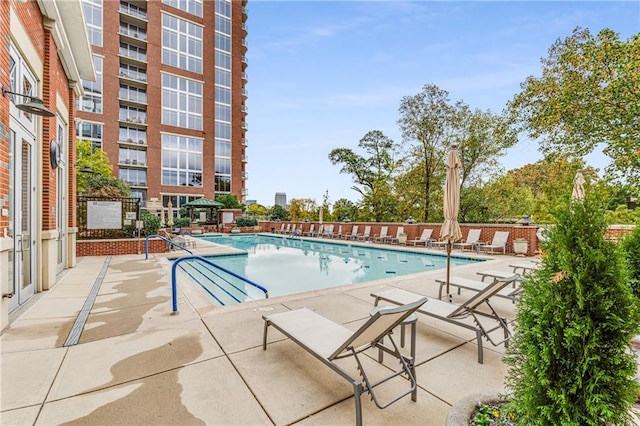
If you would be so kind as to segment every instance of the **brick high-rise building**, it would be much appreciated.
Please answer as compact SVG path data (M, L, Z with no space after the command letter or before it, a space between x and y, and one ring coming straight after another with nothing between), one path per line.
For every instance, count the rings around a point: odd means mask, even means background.
M86 94L77 101L78 117L77 136L105 152L114 168L114 175L130 183L134 197L140 197L144 209L147 200L158 199L166 211L170 200L175 212L185 203L201 197L212 199L219 194L235 194L242 203L246 198L246 93L246 0L113 0L82 0L98 79L94 81L82 81Z

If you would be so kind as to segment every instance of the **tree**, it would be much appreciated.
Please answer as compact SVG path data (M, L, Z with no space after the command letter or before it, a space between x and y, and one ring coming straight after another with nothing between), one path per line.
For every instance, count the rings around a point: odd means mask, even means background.
M86 196L117 197L131 197L131 190L129 184L121 179L111 176L105 176L98 174L91 174L85 178L85 187L82 194Z
M372 209L371 213L376 221L381 221L390 214L386 209L391 205L396 207L397 201L393 195L391 185L392 179L398 168L398 162L396 158L399 148L395 142L380 131L376 130L367 133L358 143L358 147L366 152L367 157L359 155L347 148L335 148L329 154L329 159L333 165L341 164L340 173L351 174L356 185L351 187L363 197L363 207Z
M506 149L517 143L517 134L505 118L487 111L473 110L461 101L451 103L448 92L433 85L425 85L422 92L412 97L407 96L403 98L399 109L401 116L398 121L404 140L412 144L409 148L408 174L412 177L408 180L416 185L416 190L408 192L414 206L419 203L423 210L422 219L428 222L430 215L440 211L432 201L437 193L441 192L444 175L444 161L453 143L457 145L461 161L460 179L462 188L477 185L484 181L498 170L498 158L506 153ZM422 191L421 201L414 200L417 188ZM461 198L461 209L466 210L464 198Z
M556 213L555 227L550 231L549 239L543 246L545 254L540 270L524 277L523 295L516 308L515 332L504 361L508 364L507 386L512 392L512 400L519 424L605 425L630 424L629 408L635 401L640 388L635 379L637 368L634 352L630 346L631 339L640 331L637 299L633 297L624 251L614 243L605 240L604 235L607 228L602 201L588 192L583 202L565 200Z
M109 164L109 160L105 152L100 149L93 149L91 141L82 141L78 140L76 148L76 154L77 192L82 193L86 191L90 180L96 180L96 176L108 177L112 177L113 167ZM92 172L87 174L81 171L88 167Z
M351 201L345 198L341 198L336 201L333 206L333 215L336 221L344 221L346 218L352 221L357 219L358 215L358 206Z
M239 202L237 196L233 194L226 194L220 195L215 197L215 201L219 202L223 204L222 208L233 209L243 209L244 211L245 206Z
M246 208L247 213L251 214L257 217L263 217L267 215L267 208L264 206L260 204L255 203L250 205Z
M283 208L282 206L278 205L274 205L268 212L269 218L272 220L279 220L283 221L288 220L289 215L288 211Z
M312 220L316 220L317 213L316 212L318 208L314 199L308 198L295 198L290 200L288 211L290 216L290 220L297 221L301 221L305 219Z
M514 179L509 175L505 175L494 180L484 187L484 195L486 200L490 200L487 204L487 216L490 220L499 221L508 221L514 218L520 218L525 215L531 215L534 203L534 198L530 188L527 186L518 186Z
M542 76L538 78L530 76L521 85L521 90L507 106L516 127L535 139L539 139L544 155L559 154L563 157L582 157L600 146L604 146L603 152L613 161L607 170L610 175L617 174L636 186L640 185L640 126L638 120L640 113L640 34L633 35L627 42L620 41L618 35L610 29L604 29L594 38L587 29L576 28L570 37L555 42L549 50L548 57L542 60Z
M435 185L434 178L444 167L444 158L453 140L455 107L450 104L448 92L433 85L425 85L422 91L416 95L403 97L399 108L400 116L398 123L404 140L410 143L407 164L409 169L419 168L422 173L422 181L420 186L423 190L423 211L422 218L424 222L428 222L432 202L433 192L442 190L440 184Z

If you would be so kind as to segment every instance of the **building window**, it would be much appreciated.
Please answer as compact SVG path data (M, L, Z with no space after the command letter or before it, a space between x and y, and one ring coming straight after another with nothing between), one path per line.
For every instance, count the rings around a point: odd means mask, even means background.
M141 207L146 207L146 199L147 195L146 190L136 189L132 189L131 192L131 197L139 199Z
M163 0L163 3L167 5L199 17L203 17L203 4L202 0Z
M103 11L102 0L83 0L83 6L88 36L90 43L93 45L102 47L103 43L102 31L103 27Z
M79 124L77 132L77 136L80 140L85 141L90 141L92 145L93 150L102 149L102 135L103 125L101 124L83 121Z
M133 3L131 3L124 1L120 1L120 11L126 14L145 20L147 19L147 13L146 8L140 6Z
M170 125L197 130L202 130L202 102L203 84L200 82L167 74L163 74L162 79L162 124Z
M216 0L215 5L215 13L226 17L231 17L231 2L228 0Z
M138 166L147 164L146 155L146 151L127 147L120 147L119 150L119 163L127 165L136 165Z
M230 176L222 176L216 175L215 178L215 192L218 193L230 193L231 189L231 180Z
M85 92L85 95L79 98L77 104L77 109L81 111L102 114L102 102L103 80L102 76L103 64L103 58L98 56L94 56L93 60L96 73L96 81L82 80L83 88Z
M146 176L146 170L120 168L119 173L119 178L125 181L130 185L139 187L140 186L146 186L147 181Z
M228 18L216 14L215 21L215 28L216 30L225 34L231 34L231 20Z
M167 14L163 14L162 43L162 63L168 65L198 73L202 73L203 28L198 25Z
M203 141L199 139L182 136L167 134L162 134L162 185L175 186L185 186L202 187L202 151Z
M124 142L130 143L145 144L147 143L147 135L146 130L122 126L119 129L119 141Z

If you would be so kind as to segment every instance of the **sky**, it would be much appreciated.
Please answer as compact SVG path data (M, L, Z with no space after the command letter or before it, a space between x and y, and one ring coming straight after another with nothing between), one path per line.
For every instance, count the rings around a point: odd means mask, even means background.
M340 174L340 166L331 164L327 155L334 148L349 148L359 153L358 142L370 130L379 130L398 143L403 142L397 123L401 98L419 94L425 85L433 84L448 92L451 102L462 101L471 107L499 114L518 91L526 76L540 76L542 59L556 40L568 38L576 27L587 28L593 34L610 27L623 41L640 32L640 1L305 1L250 0L248 4L248 65L247 198L268 207L274 205L275 192L286 192L288 202L293 198L311 198L320 204L327 193L331 203L343 197L357 202L360 195L350 188L354 185L351 175ZM523 139L499 160L506 171L542 159L537 143ZM602 154L595 153L586 158L588 164L603 169L609 162Z

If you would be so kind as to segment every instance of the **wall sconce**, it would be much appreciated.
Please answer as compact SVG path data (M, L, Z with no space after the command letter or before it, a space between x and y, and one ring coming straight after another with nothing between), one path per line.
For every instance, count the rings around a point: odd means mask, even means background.
M1 89L3 97L8 94L12 94L29 98L30 100L29 102L21 104L16 104L16 106L19 110L36 115L47 117L51 117L55 116L55 113L44 106L43 101L39 98L17 92L9 91L3 84Z

